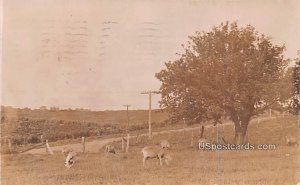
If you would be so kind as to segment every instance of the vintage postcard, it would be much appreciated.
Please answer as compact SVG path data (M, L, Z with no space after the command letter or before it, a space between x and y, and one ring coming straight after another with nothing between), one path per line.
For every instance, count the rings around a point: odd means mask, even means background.
M163 0L0 0L1 28L0 64L1 142L1 173L0 184L7 185L207 185L300 185L300 23L300 0Z

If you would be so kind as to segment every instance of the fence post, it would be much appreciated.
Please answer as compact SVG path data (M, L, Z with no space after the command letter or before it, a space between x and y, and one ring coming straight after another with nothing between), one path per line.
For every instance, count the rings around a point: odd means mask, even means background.
M84 154L85 150L85 137L82 137L82 151Z
M124 138L122 136L122 151L124 151Z
M136 140L136 144L140 143L139 142L139 137L140 137L139 133L137 133Z
M12 149L12 146L11 139L8 139L8 143L9 151L13 150Z
M41 142L42 144L43 142L43 135L40 136Z
M127 136L127 140L126 149L126 154L129 150L129 142L130 136L128 132Z
M237 144L242 144L241 141L241 137L242 139L241 134L242 133L238 133Z
M53 152L48 143L48 140L46 140L46 150L47 154L49 152L52 156L53 154Z
M48 147L47 149L48 140L45 140L45 147L46 151L45 149L46 153L48 153Z
M193 147L194 143L193 145L194 135L194 131L192 130L191 136L191 140L190 147Z

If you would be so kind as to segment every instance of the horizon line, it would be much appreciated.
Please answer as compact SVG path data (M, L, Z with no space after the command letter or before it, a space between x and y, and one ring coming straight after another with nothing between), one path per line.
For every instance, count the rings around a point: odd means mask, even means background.
M126 111L126 109L96 109L80 107L76 107L72 108L73 107L68 107L50 106L46 106L32 107L21 107L9 105L5 105L1 104L1 106L0 110L1 110L3 106L5 108L22 109L38 110L46 110L50 111L52 107L53 108L52 111L54 110L58 111L65 110L70 110L74 111L78 110L95 111L93 112L102 111ZM150 109L146 108L144 109L138 108L132 108L134 109L129 109L129 111L133 110L136 111L140 110L144 110L148 111ZM161 108L152 108L153 112L155 110L164 110ZM42 107L43 107L45 108L43 109Z

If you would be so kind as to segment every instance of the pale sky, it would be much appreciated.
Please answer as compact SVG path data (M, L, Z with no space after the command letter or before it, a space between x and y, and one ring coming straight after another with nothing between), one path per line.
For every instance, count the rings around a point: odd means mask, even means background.
M157 0L84 0L4 0L3 7L3 27L2 64L2 104L18 107L27 107L36 108L44 105L49 107L54 106L65 108L89 108L95 110L124 109L123 104L131 104L133 109L146 109L148 105L148 97L140 92L146 90L159 90L160 82L153 76L164 67L164 63L179 57L174 53L182 53L181 45L188 41L188 35L193 35L195 31L208 31L214 26L226 21L237 21L240 26L251 24L260 32L272 37L272 41L276 44L285 44L287 49L285 57L295 58L297 52L300 48L300 0L272 0L267 1L243 0L166 0L161 2ZM156 94L153 99L153 107L157 109L160 96Z

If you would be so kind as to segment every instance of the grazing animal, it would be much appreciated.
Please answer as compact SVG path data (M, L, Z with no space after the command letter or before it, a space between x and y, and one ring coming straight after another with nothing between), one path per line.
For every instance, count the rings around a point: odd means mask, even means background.
M65 155L67 155L71 152L73 152L73 149L69 147L63 147L62 149L62 153Z
M70 168L75 164L77 153L72 151L73 152L69 152L66 158L65 162L65 166L69 169Z
M289 146L298 146L299 144L297 138L293 136L285 136L286 140L286 145Z
M158 146L147 146L143 148L141 152L142 152L143 156L143 166L145 166L145 162L146 160L151 158L155 158L159 159L160 164L162 167L163 163L163 159L168 166L171 160L171 156L165 153L164 149L163 149Z
M105 148L105 153L111 153L116 154L115 149L116 148L112 145L106 145Z
M170 149L170 143L166 140L162 140L160 143L161 148L163 149L168 148L166 149Z
M208 143L208 140L205 138L200 138L198 141L198 149L202 151L205 151L206 149L206 143Z

